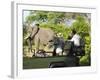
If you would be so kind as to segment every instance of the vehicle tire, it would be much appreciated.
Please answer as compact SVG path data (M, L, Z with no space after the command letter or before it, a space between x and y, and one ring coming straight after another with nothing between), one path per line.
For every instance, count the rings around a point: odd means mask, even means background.
M58 62L52 62L49 64L49 68L57 68L62 67L66 67L66 65L64 61L60 61Z

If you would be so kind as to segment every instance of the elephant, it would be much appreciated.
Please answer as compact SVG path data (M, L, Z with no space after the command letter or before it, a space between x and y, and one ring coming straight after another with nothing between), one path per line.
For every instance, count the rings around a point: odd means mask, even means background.
M40 28L34 27L32 30L31 34L27 39L28 44L29 48L29 50L32 54L32 51L33 53L32 48L33 43L35 47L33 55L35 55L36 52L40 49L42 49L48 45L49 47L51 45L53 40L55 36L55 35L54 31L48 28Z

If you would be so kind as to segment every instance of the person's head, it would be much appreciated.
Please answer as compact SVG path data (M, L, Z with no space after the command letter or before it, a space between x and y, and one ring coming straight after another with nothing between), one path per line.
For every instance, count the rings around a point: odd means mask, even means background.
M73 29L72 32L72 36L76 34L77 33L75 29Z
M70 40L72 37L70 34L67 39Z

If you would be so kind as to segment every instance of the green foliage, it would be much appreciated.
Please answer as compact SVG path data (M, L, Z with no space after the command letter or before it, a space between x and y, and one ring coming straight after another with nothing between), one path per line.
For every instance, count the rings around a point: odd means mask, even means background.
M31 23L34 21L38 21L39 23L44 22L52 23L53 24L63 22L65 17L64 15L66 14L61 12L56 12L42 11L31 11L30 15L26 18L26 22Z
M86 64L90 65L91 63L90 64L91 60L90 62L91 58L90 56L92 55L90 55L91 51L91 40L90 36L86 36L85 39L85 56L83 56L80 60L81 65L82 64Z
M90 60L90 56L86 55L87 56L83 56L80 60L80 65L84 66L88 66L92 63L90 63L91 61Z
M65 39L69 36L68 35L71 31L70 27L69 29L65 24L54 24L46 23L42 23L40 26L44 28L49 28L53 30L56 34L58 33L62 33L64 39Z
M27 33L27 28L24 24L23 26L23 45L27 45L27 43L25 39L24 38L26 37Z
M77 16L76 20L73 24L72 27L73 28L80 33L80 32L84 32L89 34L90 30L90 26L89 23L87 23L85 19L83 19L85 18L81 16Z

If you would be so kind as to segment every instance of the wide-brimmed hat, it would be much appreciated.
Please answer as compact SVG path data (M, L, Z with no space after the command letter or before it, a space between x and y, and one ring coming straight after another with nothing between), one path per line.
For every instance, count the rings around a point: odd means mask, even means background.
M64 35L62 33L58 33L57 35L58 37L62 37Z

